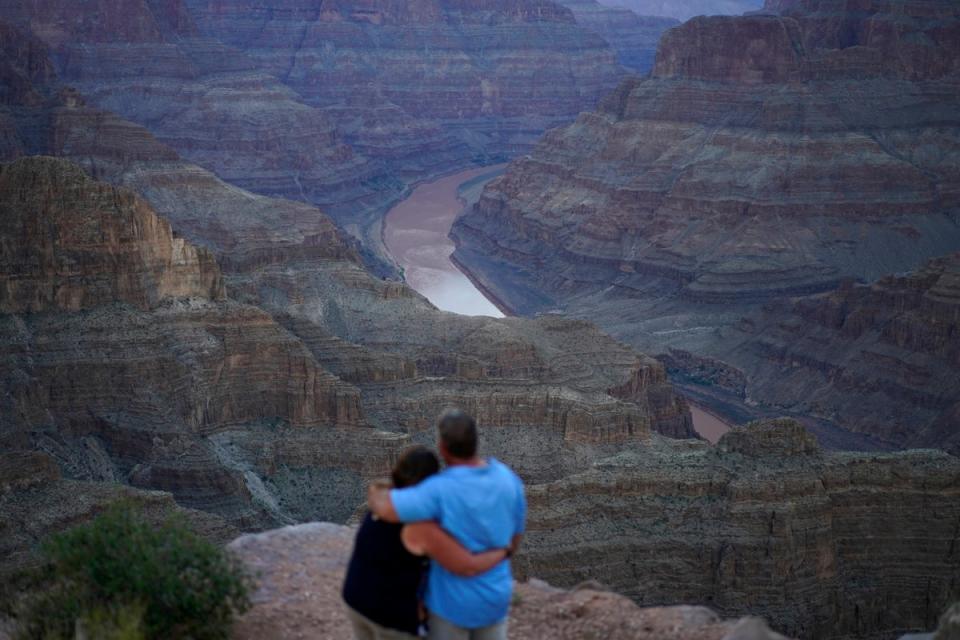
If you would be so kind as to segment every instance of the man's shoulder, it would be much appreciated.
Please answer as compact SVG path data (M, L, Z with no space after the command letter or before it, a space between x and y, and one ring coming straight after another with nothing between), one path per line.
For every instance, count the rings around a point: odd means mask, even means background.
M522 487L523 483L522 479L507 465L492 457L488 459L488 464L496 470L500 474L508 478L512 482Z

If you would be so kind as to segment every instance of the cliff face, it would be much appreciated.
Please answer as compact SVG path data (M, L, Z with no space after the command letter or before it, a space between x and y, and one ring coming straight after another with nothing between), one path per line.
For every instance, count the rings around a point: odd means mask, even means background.
M150 309L168 297L197 297L215 300L225 297L222 277L210 253L173 236L169 224L155 216L146 203L129 192L88 180L81 169L52 160L24 161L0 168L0 234L7 240L0 252L0 312L13 313L58 310L75 311L121 300L141 309Z
M223 277L209 253L173 237L168 224L157 217L146 203L127 191L95 182L72 164L51 158L25 158L0 168L0 207L3 254L2 374L4 399L0 407L4 440L26 448L52 452L73 478L118 481L172 491L181 503L221 513L248 526L263 519L263 510L254 505L242 475L226 463L206 436L234 427L281 419L293 428L352 427L363 424L358 391L323 370L307 349L260 309L225 300Z
M379 236L380 214L414 181L527 149L545 128L566 122L610 90L624 73L604 39L579 25L569 10L549 0L462 2L324 2L283 0L262 11L256 3L159 0L129 2L121 10L97 0L70 3L30 0L0 7L0 19L35 35L47 45L62 80L82 91L89 103L140 124L188 160L245 189L321 205L375 252L383 252Z
M960 365L960 254L932 260L915 272L882 278L869 286L848 283L832 292L766 306L762 313L741 322L725 335L725 358L743 367L753 381L750 394L770 398L803 413L819 415L840 422L853 430L873 435L889 445L904 447L937 447L960 453L960 435L956 427L960 409L960 387L955 373ZM857 401L868 395L869 402Z
M908 631L934 629L939 614L950 602L960 574L960 558L956 554L960 463L954 456L928 450L889 454L826 453L819 450L814 439L792 420L776 420L737 429L725 435L717 447L660 441L642 455L625 454L597 463L591 471L529 490L530 520L521 561L527 572L563 586L594 578L645 606L674 602L704 602L725 616L761 615L783 632L803 638L886 638Z
M287 195L302 199L324 192L323 202L377 203L385 197L364 184L379 181L389 190L390 182L382 170L343 143L328 115L307 105L296 94L238 50L201 34L186 6L179 0L135 0L118 7L99 0L72 2L31 0L5 4L0 11L0 19L34 35L46 43L61 79L82 92L91 104L118 114L141 125L190 160L210 170L229 182L263 193Z
M625 81L594 113L582 114L574 124L548 133L532 155L513 162L504 176L490 183L475 208L455 224L456 258L508 305L523 313L560 307L572 314L593 319L613 334L650 353L675 348L711 359L730 352L715 330L735 324L770 301L835 289L844 278L872 281L887 274L916 268L925 260L960 248L958 148L957 31L959 23L955 3L926 0L907 4L871 3L861 12L848 11L844 2L793 3L784 15L696 18L664 34L651 79ZM774 400L767 390L750 390L753 401Z
M652 69L659 39L666 30L679 24L674 18L658 16L640 15L624 7L607 6L593 0L559 0L572 11L578 23L599 35L610 44L617 54L619 62L633 73L645 75Z
M290 0L274 4L270 12L254 11L249 2L188 1L200 30L242 51L303 97L304 102L323 111L357 152L385 163L392 175L408 182L479 161L490 161L529 147L544 129L566 121L592 105L616 83L622 73L610 48L600 37L578 25L569 10L549 0L459 2L455 0L432 0L421 2L310 2ZM320 197L310 197L350 223L356 222L359 214ZM367 241L376 246L379 224Z

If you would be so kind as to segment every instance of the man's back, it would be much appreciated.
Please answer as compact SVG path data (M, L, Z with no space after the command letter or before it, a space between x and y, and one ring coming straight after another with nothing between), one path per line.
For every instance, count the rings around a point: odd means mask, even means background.
M473 552L509 546L514 536L523 534L526 508L522 482L509 468L493 458L478 466L455 465L415 487L391 491L391 500L402 522L434 520ZM459 577L448 572L434 562L431 566L426 602L430 610L462 627L475 628L495 624L506 617L512 593L512 577L509 562L503 562L484 574L470 578Z

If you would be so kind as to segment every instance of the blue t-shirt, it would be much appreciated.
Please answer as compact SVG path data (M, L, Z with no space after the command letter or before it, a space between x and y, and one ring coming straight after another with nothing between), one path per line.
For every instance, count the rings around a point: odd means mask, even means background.
M415 486L391 491L391 501L401 521L408 522L435 520L469 550L475 552L507 547L515 535L524 533L526 506L522 481L505 465L490 457L485 466L475 467L459 465L450 467ZM502 562L483 574L470 578L455 576L435 562L431 562L426 598L427 607L433 612L461 627L476 628L498 623L507 616L512 595L513 581L509 562Z

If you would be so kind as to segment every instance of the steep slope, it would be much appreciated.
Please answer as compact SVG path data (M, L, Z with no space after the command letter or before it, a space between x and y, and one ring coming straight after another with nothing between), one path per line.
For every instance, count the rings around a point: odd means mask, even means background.
M570 9L579 23L604 38L616 52L620 63L632 72L641 75L646 75L653 67L657 45L662 34L668 29L679 24L677 20L668 17L639 15L626 8L607 6L593 0L559 0L559 2Z
M593 113L581 115L573 125L547 133L533 154L513 162L504 176L490 183L478 204L455 224L456 259L507 305L524 314L557 307L594 320L614 335L645 351L664 353L671 347L705 358L729 353L716 330L733 325L771 300L832 290L845 278L866 281L918 267L925 260L960 248L960 78L960 23L956 3L922 0L905 4L874 2L856 13L839 1L792 3L783 15L697 18L665 33L651 79L626 81ZM747 395L754 401L776 401L767 390L748 388Z
M956 537L960 520L960 460L939 451L919 450L890 454L827 453L793 420L774 420L737 429L725 435L715 449L704 444L657 441L644 454L626 453L597 463L590 471L529 490L530 516L522 559L529 574L566 587L592 578L646 606L680 602L702 603L729 617L748 613L765 617L777 629L800 638L890 638L906 632L933 629L939 615L953 599L960 571Z
M960 254L954 254L931 261L915 272L886 277L866 286L847 283L831 292L770 305L725 333L718 351L724 359L741 367L751 380L750 393L802 413L820 416L898 447L938 447L960 454L960 378L956 375L960 361Z
M318 201L377 204L390 197L390 183L381 169L355 153L339 139L335 125L323 113L303 103L298 96L240 52L200 34L181 0L129 0L119 6L100 0L65 2L57 0L19 0L0 6L0 19L35 35L47 44L61 79L80 90L91 103L139 123L190 160L209 169L230 182L262 193L288 195L306 199L324 194ZM376 193L367 183L380 181L388 193Z
M218 513L245 527L276 520L262 505L255 505L243 474L227 465L208 436L232 427L282 420L295 429L348 428L363 425L358 391L323 370L307 349L261 310L224 299L223 278L209 253L174 237L168 224L157 217L145 202L128 191L93 181L66 160L27 157L0 168L0 209L4 290L0 328L2 349L0 419L3 440L53 454L72 478L128 482L138 486L170 490L180 503Z
M381 258L380 270L389 272L380 237L380 216L413 182L527 149L546 128L567 122L610 90L624 73L605 40L577 24L569 10L548 0L464 2L432 0L412 3L279 0L262 12L256 3L170 0L131 0L119 8L102 1L19 0L0 6L0 19L33 33L49 46L61 79L80 90L91 104L144 126L188 160L206 168L228 182L257 193L294 199L320 205Z

